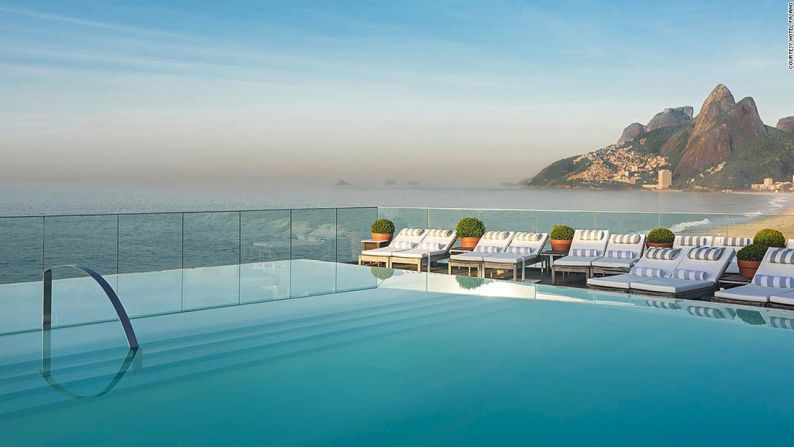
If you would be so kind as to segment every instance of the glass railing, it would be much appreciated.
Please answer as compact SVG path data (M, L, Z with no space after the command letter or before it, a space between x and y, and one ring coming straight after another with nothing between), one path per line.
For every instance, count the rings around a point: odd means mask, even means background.
M377 218L377 207L359 207L355 208L298 209L247 211L51 216L19 217L0 217L0 284L38 280L43 269L54 265L79 263L91 267L103 275L234 265L256 262L302 259L341 262L356 261L363 239L369 238L369 224ZM56 275L76 275L68 271L60 271Z
M707 234L715 236L751 236L762 227L779 229L788 237L794 238L794 216L747 214L572 211L432 208L359 207L352 208L292 209L203 212L13 217L0 217L0 284L40 280L40 273L47 267L62 264L82 263L105 275L186 269L299 259L339 262L355 262L361 250L361 240L369 238L369 224L378 217L391 218L398 230L405 227L454 229L460 219L467 216L479 217L492 230L532 231L547 232L554 224L565 224L575 228L607 229L614 233L646 231L658 226L670 228L678 234ZM75 274L67 270L59 270L58 277Z

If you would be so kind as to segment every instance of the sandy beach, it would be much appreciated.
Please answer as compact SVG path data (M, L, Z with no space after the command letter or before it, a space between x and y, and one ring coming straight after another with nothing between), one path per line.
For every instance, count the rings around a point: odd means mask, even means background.
M782 232L787 239L794 239L794 208L790 208L775 215L763 216L758 216L758 218L746 222L738 223L726 226L724 235L729 236L752 237L760 230L766 228L776 229Z

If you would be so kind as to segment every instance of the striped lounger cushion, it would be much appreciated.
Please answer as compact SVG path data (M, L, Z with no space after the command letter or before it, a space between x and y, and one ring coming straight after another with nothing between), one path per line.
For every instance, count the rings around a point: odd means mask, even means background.
M442 244L433 242L422 242L419 246L420 249L430 251L437 251L441 249L442 248Z
M692 247L697 247L706 245L706 238L702 236L679 236L679 245L683 246Z
M704 260L713 261L719 259L723 254L725 248L719 247L715 248L703 247L691 249L688 253L687 258L695 260Z
M581 230L578 235L578 240L600 240L603 238L604 232L600 230Z
M395 241L390 245L394 248L399 249L413 249L418 244L408 241Z
M634 267L630 270L630 274L637 276L651 278L660 278L664 276L664 271L661 269L652 268L648 267Z
M569 254L572 256L591 257L595 257L600 256L600 254L599 250L593 249L572 249Z
M529 247L513 246L511 246L507 248L506 252L508 253L517 254L521 254L525 255L534 254L535 250L533 248Z
M723 240L723 245L733 247L742 247L752 244L752 238L738 237L725 237Z
M703 271L699 271L683 269L675 269L673 275L675 278L683 280L706 281L707 273Z
M405 228L400 231L401 236L402 235L407 236L419 236L424 233L425 229L417 229Z
M473 251L477 253L495 253L499 252L499 247L490 245L478 245Z
M507 239L509 233L505 231L487 231L487 232L483 234L482 239L491 240L502 240Z
M784 264L794 264L794 249L785 249L781 248L774 251L771 255L769 260L771 263Z
M650 259L663 260L672 260L676 258L680 252L680 249L662 248L648 248L645 254L646 258Z
M429 231L428 236L431 237L448 237L453 233L449 230L445 229L434 229Z
M540 233L518 232L514 237L514 241L529 242L533 242L540 241L544 236Z
M753 278L752 282L756 285L767 287L784 288L794 288L794 277L781 276L760 274L756 274Z
M608 250L606 253L606 257L610 258L619 259L636 259L636 253L632 251L620 250Z
M618 235L614 235L612 239L612 243L619 244L635 244L639 243L641 238L639 234L620 234Z

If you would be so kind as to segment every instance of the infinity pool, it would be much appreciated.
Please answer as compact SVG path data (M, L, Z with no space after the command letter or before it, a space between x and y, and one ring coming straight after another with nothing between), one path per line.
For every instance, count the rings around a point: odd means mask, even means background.
M259 445L721 445L779 444L790 439L787 430L794 417L794 392L790 386L794 362L794 313L675 300L657 300L568 289L344 266L344 270L373 287L353 287L350 279L341 290L315 294L283 292L285 299L152 312L132 320L142 348L136 353L128 351L118 322L73 315L51 333L51 358L42 360L42 333L4 319L0 339L0 444L4 446L71 445L157 445L180 446ZM0 289L10 296L17 316L40 307L40 295ZM70 296L54 293L55 305L68 312ZM74 292L82 289L55 281L54 289ZM156 308L157 295L148 298Z

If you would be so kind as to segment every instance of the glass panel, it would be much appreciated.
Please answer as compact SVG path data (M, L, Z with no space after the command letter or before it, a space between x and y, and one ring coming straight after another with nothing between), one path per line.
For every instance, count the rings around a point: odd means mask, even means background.
M385 218L390 220L394 223L396 232L398 232L404 228L428 228L428 210L423 208L378 208L378 212L379 218Z
M292 211L292 230L291 235L292 245L292 259L309 259L327 261L336 261L336 209L305 209Z
M356 261L361 250L361 241L370 238L370 226L372 222L378 218L378 213L377 208L341 208L337 210L337 233L338 237L337 248L337 262L352 262Z
M575 229L602 229L597 227L595 212L577 211L549 211L545 210L536 212L536 223L538 232L548 233L554 225L559 224L566 225Z
M665 213L660 215L660 226L671 230L677 235L698 235L721 236L725 235L726 226L731 219L729 215L710 214L678 213Z
M39 281L43 262L43 218L39 217L21 218L0 218L0 284L29 281Z
M596 227L600 229L605 229L609 230L611 234L620 234L636 232L646 233L650 230L659 226L659 213L637 213L615 212L598 212L596 215Z
M226 265L222 266L183 269L184 293L182 299L182 310L188 310L236 304L240 303L240 265Z
M241 240L242 262L247 263L285 260L290 258L290 210L269 210L267 211L249 211L241 212Z
M167 214L141 214L119 215L119 273L145 272L178 269L182 268L182 213L169 213Z
M336 292L340 292L358 290L373 289L377 287L378 281L377 276L373 275L371 268L356 265L336 263Z
M285 299L290 297L290 278L291 272L290 267L291 261L275 261L271 262L263 262L244 264L240 266L240 302L243 303Z
M336 264L311 260L291 260L290 293L291 298L334 293L336 289Z
M755 214L748 214L744 215L734 215L728 216L729 221L726 225L726 235L736 237L746 237L753 238L758 231L765 228L775 229L782 232L788 241L794 238L794 216L778 215L769 215L763 216ZM793 247L794 244L789 243L789 247Z
M45 218L45 249L44 258L46 267L67 264L82 264L94 270L103 275L116 274L118 265L117 258L118 217L114 215L95 215L93 216L58 216ZM82 273L72 269L58 269L53 272L53 278L61 278L82 276Z
M240 212L211 212L209 213L184 213L184 228L183 241L184 251L183 264L185 268L190 268L238 264L240 252Z
M72 270L68 278L54 280L52 286L52 326L54 327L92 322L117 320L117 315L111 303L99 284L92 278L77 270L63 268L58 270ZM115 288L116 279L114 274L104 278ZM41 313L41 308L37 311Z
M149 272L131 273L118 275L117 284L117 293L130 317L134 317L181 311L182 305L183 287L183 280L182 269Z
M42 297L42 284L40 280L39 281L18 283L0 284L0 300L2 300L2 312L0 312L0 333L18 332L19 331L41 329Z

